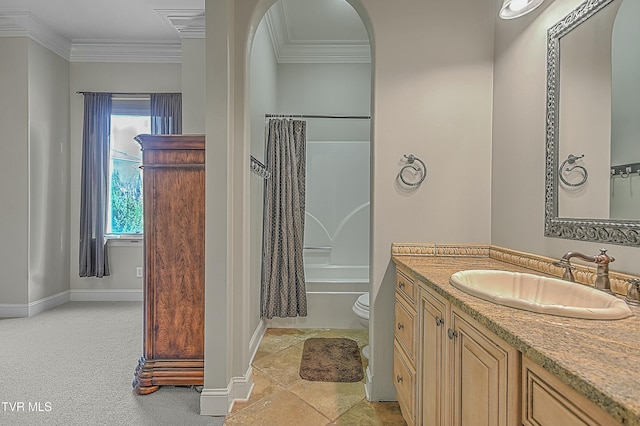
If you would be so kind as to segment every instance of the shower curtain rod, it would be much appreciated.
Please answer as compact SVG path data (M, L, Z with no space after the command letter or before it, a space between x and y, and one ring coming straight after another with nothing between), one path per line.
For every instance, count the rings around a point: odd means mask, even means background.
M265 118L315 118L348 119L369 119L372 117L368 116L354 115L353 116L347 115L325 115L303 114L265 114Z

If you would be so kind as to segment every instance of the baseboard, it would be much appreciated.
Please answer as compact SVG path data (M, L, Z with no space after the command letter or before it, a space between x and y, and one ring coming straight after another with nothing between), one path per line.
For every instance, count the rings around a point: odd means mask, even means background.
M203 389L200 398L200 414L204 416L226 416L232 409L234 401L247 400L253 388L252 373L252 368L250 365L244 377L232 377L226 389Z
M0 304L0 318L4 318L27 317L35 315L56 307L70 301L70 292L68 290L49 296L27 304Z
M143 301L143 291L140 289L71 289L71 301L91 302L92 301Z
M372 376L371 371L369 366L368 365L365 371L366 375L365 388L365 396L368 401L371 401L371 394Z
M29 303L28 315L32 316L56 307L70 301L70 292L71 291L67 290L56 294L39 300L34 302Z
M264 319L261 319L249 342L250 366L252 363L254 358L263 337L266 331L266 323Z
M0 318L7 318L28 317L29 315L29 308L28 304L0 304Z

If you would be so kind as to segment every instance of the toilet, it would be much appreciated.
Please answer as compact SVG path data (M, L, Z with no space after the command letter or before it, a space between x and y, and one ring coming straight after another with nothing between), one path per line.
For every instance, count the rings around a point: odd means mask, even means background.
M352 308L353 312L355 313L359 320L362 325L367 328L369 327L369 293L364 293L358 297ZM369 345L366 345L362 350L362 355L367 359L369 359Z

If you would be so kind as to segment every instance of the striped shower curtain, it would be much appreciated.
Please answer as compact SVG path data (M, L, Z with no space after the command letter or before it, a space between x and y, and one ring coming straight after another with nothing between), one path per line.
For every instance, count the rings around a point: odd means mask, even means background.
M265 181L262 278L261 313L263 318L307 316L307 306L303 256L303 246L305 211L305 181L306 121L283 119L270 119L268 125L268 135L266 161L266 166L271 174Z

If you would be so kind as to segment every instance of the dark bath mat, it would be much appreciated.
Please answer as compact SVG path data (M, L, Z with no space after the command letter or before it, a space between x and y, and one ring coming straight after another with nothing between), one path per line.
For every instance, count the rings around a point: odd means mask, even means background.
M308 338L304 344L299 374L301 378L311 381L336 382L357 382L362 380L364 376L361 357L357 343L353 340L345 338Z

